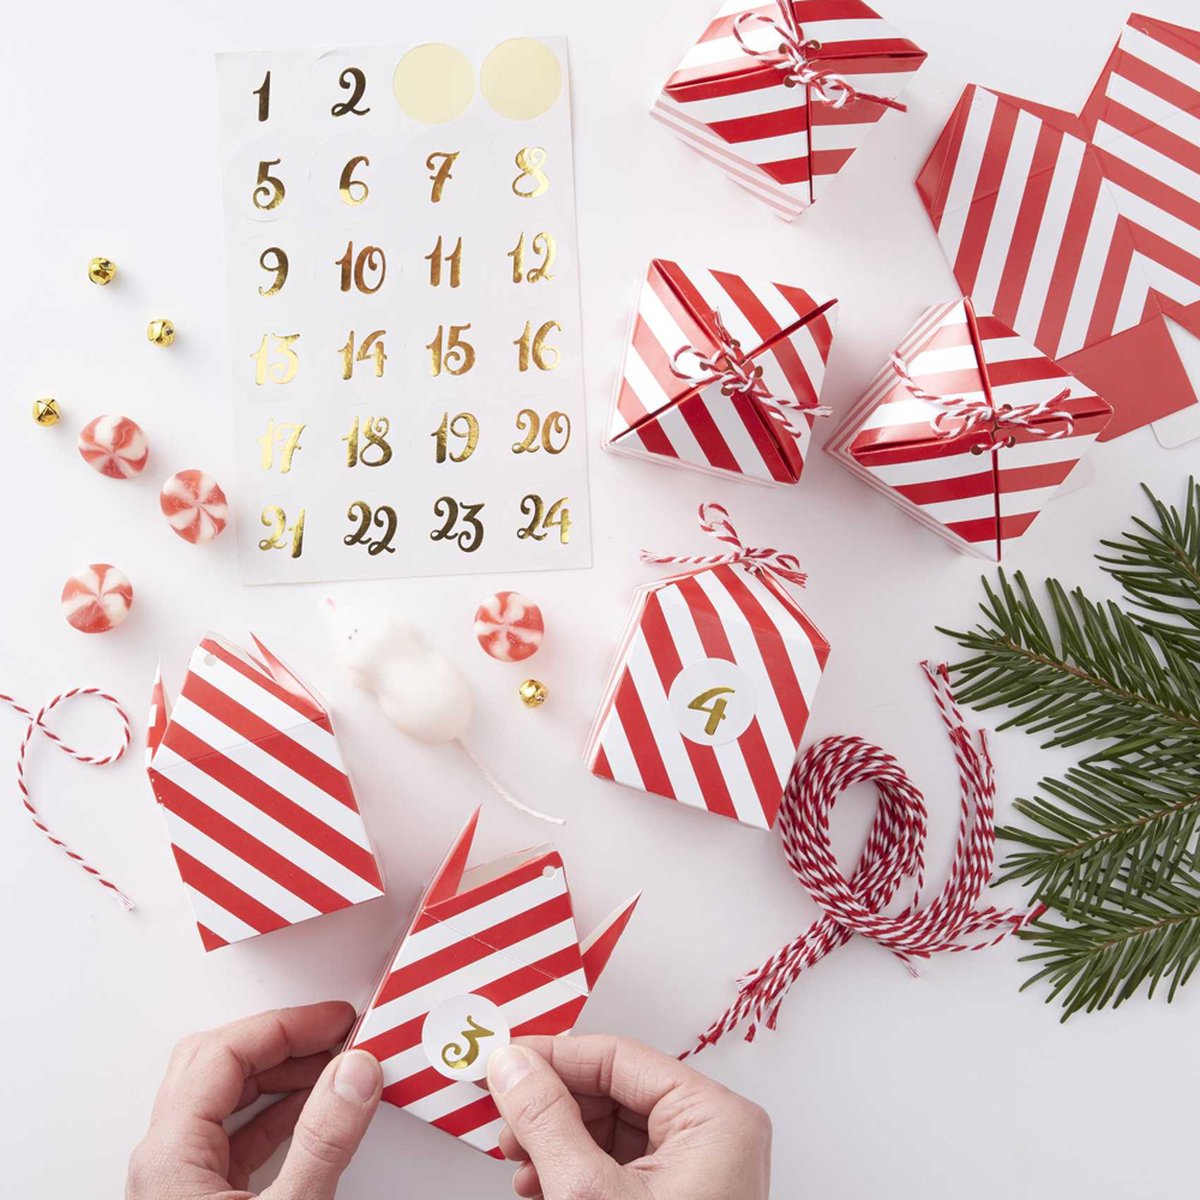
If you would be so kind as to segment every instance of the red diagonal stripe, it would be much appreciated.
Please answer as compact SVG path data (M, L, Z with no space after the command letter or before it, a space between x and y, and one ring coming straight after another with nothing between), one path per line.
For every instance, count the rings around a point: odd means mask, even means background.
M172 844L172 850L181 878L186 885L201 893L214 904L228 912L259 933L265 933L289 925L288 920L248 894L176 845ZM210 936L220 944L225 944L210 931ZM214 948L205 937L206 948ZM198 924L203 939L206 931Z

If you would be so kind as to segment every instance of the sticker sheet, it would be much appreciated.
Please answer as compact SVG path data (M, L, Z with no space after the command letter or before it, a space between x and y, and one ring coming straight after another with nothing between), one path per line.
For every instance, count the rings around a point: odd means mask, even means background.
M240 484L236 499L243 582L256 583L587 567L591 561L567 47L563 38L516 38L500 42L223 54L217 57L232 365Z

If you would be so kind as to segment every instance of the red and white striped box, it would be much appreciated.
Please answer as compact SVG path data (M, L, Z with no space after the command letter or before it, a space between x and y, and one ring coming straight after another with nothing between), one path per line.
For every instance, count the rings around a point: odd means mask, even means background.
M593 774L764 830L772 827L831 647L803 612L775 573L744 556L740 560L696 567L640 587L588 742L584 760Z
M1107 403L995 317L977 315L968 299L929 308L824 448L842 464L961 551L999 562L1005 544L1023 535L1110 420L1113 412ZM972 422L954 414L961 405L979 411L983 418Z
M155 678L147 739L147 769L204 947L209 951L383 895L382 877L324 702L255 638L256 656L211 633L194 649L178 702L169 707L160 669Z
M819 398L836 324L835 300L818 300L802 288L656 258L650 264L639 295L604 446L613 451L724 476L771 484L795 484L802 473L816 416L824 413Z
M822 194L829 179L841 169L889 107L903 108L895 101L927 54L901 35L861 0L782 0L749 6L743 0L728 0L667 81L651 114L785 220L792 220Z
M417 907L347 1045L369 1051L383 1064L383 1099L495 1158L503 1158L497 1142L503 1122L489 1092L480 1088L491 1054L517 1036L564 1034L572 1030L631 917L639 897L633 896L585 939L579 939L562 858L548 845L466 869L479 817L478 809L453 845Z
M1200 320L1200 33L1136 14L1131 17L1081 116L974 85L968 86L916 182L959 284L982 312L990 312L1112 403L1117 415L1101 438L1107 441L1150 422L1165 445L1200 435L1197 385L1189 379L1187 363L1196 361Z

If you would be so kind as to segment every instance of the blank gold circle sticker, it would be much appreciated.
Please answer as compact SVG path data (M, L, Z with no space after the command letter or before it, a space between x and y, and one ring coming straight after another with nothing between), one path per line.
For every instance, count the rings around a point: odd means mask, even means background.
M411 118L423 124L444 124L462 115L470 105L475 91L474 69L465 55L454 47L441 43L429 43L412 48L397 64L393 79L393 91L399 106Z
M514 120L526 121L539 117L550 109L558 98L562 87L562 71L555 53L543 43L530 38L515 38L500 43L488 54L481 69L480 86L486 101L501 116Z

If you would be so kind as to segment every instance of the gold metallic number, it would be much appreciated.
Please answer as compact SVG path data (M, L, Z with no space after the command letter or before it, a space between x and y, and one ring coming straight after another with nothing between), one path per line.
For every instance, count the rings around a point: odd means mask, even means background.
M289 527L285 510L278 506L267 506L262 511L260 519L262 525L270 530L268 536L259 540L258 545L261 551L280 549L289 549L291 558L299 558L302 553L304 533L305 510L301 509L295 522Z
M549 189L550 181L542 168L548 155L542 146L522 148L515 156L515 162L521 173L512 182L512 191L520 198L532 198L542 195Z
M345 254L334 263L340 267L340 291L349 292L352 286L364 294L373 294L379 290L386 276L386 256L380 247L372 245L363 246L355 256L353 240L347 243ZM368 274L377 275L372 284L368 282Z
M347 443L347 467L352 468L358 465L369 467L383 466L390 461L393 451L386 439L390 429L389 418L368 416L364 423L356 416L353 421L350 432L341 439Z
M342 171L339 182L339 192L344 203L351 206L361 205L369 196L369 187L364 181L353 178L353 173L359 165L370 166L370 159L366 156L359 155L351 158L345 165Z
M442 1061L448 1068L458 1071L467 1069L478 1059L480 1052L479 1042L484 1038L494 1036L494 1032L479 1024L468 1014L466 1018L467 1026L460 1035L462 1042L449 1042L442 1048L441 1055Z
M263 470L269 471L274 468L276 443L279 443L279 474L290 473L293 456L300 447L300 438L306 426L302 423L276 423L274 419L269 419L265 433L257 440L261 450L261 465Z
M455 376L464 374L473 368L476 357L474 347L460 335L471 328L471 323L461 325L450 325L448 335L444 330L445 326L439 325L434 339L424 347L431 352L431 374L436 377L441 374L444 368L447 373Z
M432 173L429 177L432 183L430 200L433 204L441 201L444 187L446 182L453 177L451 172L454 164L459 156L460 152L433 152L427 157L425 167Z
M346 343L339 351L343 359L343 380L350 380L353 375L355 363L373 360L375 377L383 377L386 357L383 339L386 331L381 329L369 333L355 351L355 331L351 330Z
M484 527L478 515L483 510L484 504L463 503L444 495L434 502L433 510L436 518L442 519L443 525L430 532L430 539L435 541L446 540L455 541L462 552L471 553L478 549L484 538ZM460 518L467 528L453 532Z
M528 524L517 530L518 539L545 540L554 528L559 528L560 544L567 545L569 540L569 533L572 523L566 497L556 500L547 508L541 496L534 494L528 494L521 500L520 507L522 515L530 518Z
M259 162L256 179L256 186L253 193L253 202L255 207L263 211L273 210L281 204L285 196L285 187L281 179L270 174L270 168L281 164L281 158L272 160L263 160Z
M461 282L462 238L458 238L454 248L449 254L443 254L443 238L439 236L434 249L424 259L430 263L430 284L435 287L440 285L442 278L442 265L444 260L449 266L449 287L458 288Z
M299 340L300 334L280 335L269 333L263 335L258 350L251 355L255 362L255 384L261 386L269 382L276 384L287 384L296 376L299 364L298 356L292 345ZM272 362L272 350L276 351L280 357Z
M439 464L445 462L459 463L468 460L477 448L479 437L479 422L473 414L464 412L451 416L446 411L439 426L431 435L436 442L435 460ZM448 441L451 436L459 439L462 445L458 451L449 450Z
M571 423L568 415L560 411L550 412L543 421L534 409L524 408L519 411L516 418L517 431L524 433L523 440L513 443L511 449L514 454L536 452L540 447L552 456L561 453L568 445L571 433Z
M546 321L534 333L531 322L527 322L520 337L511 343L518 347L518 370L525 373L530 367L531 363L541 371L553 370L559 363L559 349L545 345L546 338L554 329L561 332L562 326L556 321Z
M735 690L730 687L715 687L696 696L688 705L688 709L708 714L708 719L705 725L705 734L710 737L714 737L721 722L726 718L727 701L726 697L734 695Z
M331 108L331 116L338 117L349 114L364 115L371 111L369 106L360 109L357 106L364 96L366 84L365 73L357 67L346 67L339 76L339 87L352 92L349 99L335 103Z
M268 69L259 88L254 90L252 94L258 97L257 122L265 122L269 115L271 73Z
M275 279L269 287L258 287L259 294L265 297L276 294L282 289L288 277L289 261L287 254L280 247L269 247L263 251L258 260L261 267L266 271L275 272ZM268 261L268 256L272 256L272 261Z
M391 506L381 505L373 511L366 502L356 501L350 505L347 511L347 519L358 522L358 528L343 537L344 544L349 546L361 544L365 545L370 556L376 556L382 552L395 553L395 548L390 544L396 533L398 524L396 512ZM370 537L371 525L383 530L382 536L376 539Z
M522 282L535 283L553 278L550 269L556 257L556 241L551 234L544 232L537 232L531 240L530 247L533 254L542 255L540 264L527 268L526 261L525 235L522 233L516 245L506 256L513 259L512 274L512 282L517 285Z

